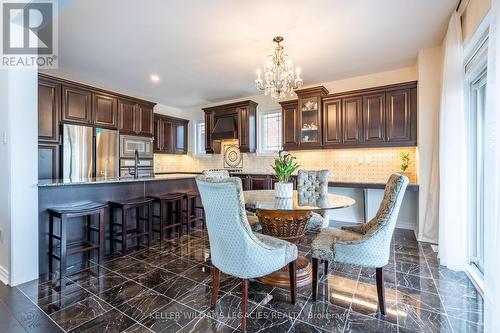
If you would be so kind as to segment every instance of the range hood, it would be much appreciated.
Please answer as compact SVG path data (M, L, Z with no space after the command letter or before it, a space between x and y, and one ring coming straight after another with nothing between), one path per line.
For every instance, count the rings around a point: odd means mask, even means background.
M236 121L235 117L232 116L228 117L219 117L216 122L212 131L211 136L212 140L221 140L238 139L238 133L237 128Z

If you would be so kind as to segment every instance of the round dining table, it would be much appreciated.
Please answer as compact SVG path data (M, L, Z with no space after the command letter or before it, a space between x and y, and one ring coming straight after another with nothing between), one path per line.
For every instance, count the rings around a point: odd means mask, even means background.
M294 191L291 198L276 198L274 190L254 190L250 191L244 191L245 209L250 212L255 212L262 227L262 233L271 236L285 240L295 244L300 244L306 233L308 224L313 212L319 213L325 211L349 207L355 204L355 200L349 197L330 193L322 195L310 192L300 193ZM303 255L299 255L296 262L297 271L296 276L297 286L300 287L311 283L312 279L312 269L309 260ZM289 278L288 265L282 269L265 276L259 279L263 283L268 285L282 287L290 287Z

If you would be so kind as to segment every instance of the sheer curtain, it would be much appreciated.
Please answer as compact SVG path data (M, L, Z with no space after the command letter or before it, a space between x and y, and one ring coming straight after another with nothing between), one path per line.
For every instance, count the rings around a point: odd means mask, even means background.
M467 183L466 136L467 131L464 104L464 76L462 38L460 17L458 13L454 12L450 20L444 43L444 57L442 78L441 105L439 121L439 256L441 264L455 270L463 270L467 257L466 245L467 197Z
M493 0L490 15L490 26L488 46L487 101L485 119L486 129L486 148L485 171L487 176L485 184L485 265L484 277L485 287L485 332L500 332L500 136L498 132L500 128L500 0Z

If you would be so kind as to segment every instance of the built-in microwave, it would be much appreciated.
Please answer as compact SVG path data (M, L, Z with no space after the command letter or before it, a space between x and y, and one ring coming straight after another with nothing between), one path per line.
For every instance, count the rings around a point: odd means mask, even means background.
M139 154L139 158L153 158L153 138L135 136L125 135L120 135L120 158L135 158L135 151L137 150Z

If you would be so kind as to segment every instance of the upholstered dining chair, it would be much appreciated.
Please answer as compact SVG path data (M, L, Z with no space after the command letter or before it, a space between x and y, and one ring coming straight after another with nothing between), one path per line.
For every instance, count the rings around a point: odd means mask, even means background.
M324 228L311 243L312 250L313 278L312 292L314 302L317 297L318 260L323 260L325 275L328 271L328 262L336 262L376 269L376 278L379 309L382 314L386 314L384 294L383 267L388 264L390 252L390 245L400 207L408 182L408 178L398 174L392 174L385 187L383 199L375 217L366 224L344 227L340 230L335 228Z
M203 171L203 175L215 178L229 178L230 176L229 172L226 170L212 169L208 169L210 170L205 170ZM253 232L258 232L262 230L262 227L255 213L247 212L247 219Z
M330 174L329 170L312 171L304 170L299 170L297 180L297 189L298 201L307 201L313 199L319 199L328 195L328 182ZM307 227L308 231L319 231L329 225L329 220L328 215L325 211L318 213L313 212Z
M247 216L245 212L244 200L241 179L236 177L222 178L202 175L195 178L205 211L213 268L212 279L212 310L216 307L221 272L242 279L242 303L241 307L242 315L241 327L242 331L246 331L246 308L248 296L248 279L265 276L288 265L291 290L291 302L295 305L296 297L296 261L298 253L296 245L280 239L261 234L253 233L247 220Z

